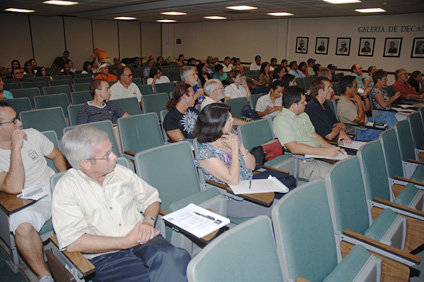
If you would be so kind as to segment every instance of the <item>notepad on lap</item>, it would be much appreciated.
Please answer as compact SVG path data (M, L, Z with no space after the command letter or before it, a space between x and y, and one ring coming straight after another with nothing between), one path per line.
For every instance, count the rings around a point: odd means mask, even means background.
M239 185L229 185L232 190L235 194L246 194L263 193L274 192L285 193L289 192L289 188L288 188L275 177L271 176L266 179L262 179L244 180L239 182Z

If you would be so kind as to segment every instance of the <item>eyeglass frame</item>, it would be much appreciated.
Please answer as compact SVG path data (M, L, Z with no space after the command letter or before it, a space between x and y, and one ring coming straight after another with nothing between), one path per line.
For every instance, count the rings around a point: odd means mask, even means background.
M16 124L16 121L19 120L20 120L19 115L16 115L12 120L12 121L0 123L0 126L4 124L8 124L11 123Z

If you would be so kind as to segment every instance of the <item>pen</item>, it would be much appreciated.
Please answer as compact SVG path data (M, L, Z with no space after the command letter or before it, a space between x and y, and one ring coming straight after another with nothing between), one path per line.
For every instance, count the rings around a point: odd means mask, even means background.
M251 189L251 184L252 180L250 180L249 183L249 189Z
M343 154L346 155L347 155L347 153L342 151L339 149L338 151Z
M209 219L213 221L215 221L215 218L213 216L207 215L206 215L196 212L193 213L195 214L202 217Z

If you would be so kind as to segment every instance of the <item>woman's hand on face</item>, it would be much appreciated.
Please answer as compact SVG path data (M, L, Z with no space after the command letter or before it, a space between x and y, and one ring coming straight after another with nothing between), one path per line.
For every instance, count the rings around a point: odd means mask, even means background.
M224 134L222 137L224 143L229 149L234 150L238 150L239 148L239 139L237 135L232 133L226 133L228 134Z

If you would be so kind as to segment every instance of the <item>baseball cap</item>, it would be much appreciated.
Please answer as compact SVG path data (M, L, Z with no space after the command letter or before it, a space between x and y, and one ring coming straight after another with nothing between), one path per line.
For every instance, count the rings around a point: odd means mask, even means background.
M254 59L258 59L262 57L258 55L254 57L256 58Z
M107 63L103 63L99 65L98 69L104 68L105 67L110 65Z
M315 59L311 58L310 57L307 61L308 65L310 62L317 61Z

